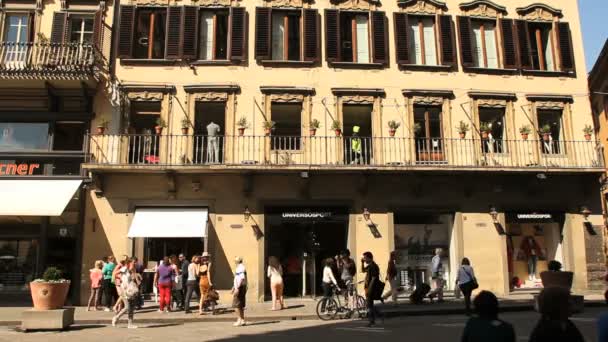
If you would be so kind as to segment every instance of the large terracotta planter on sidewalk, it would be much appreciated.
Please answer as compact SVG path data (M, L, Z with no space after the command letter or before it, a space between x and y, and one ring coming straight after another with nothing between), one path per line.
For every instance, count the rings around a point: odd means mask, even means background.
M70 283L69 281L61 283L39 282L30 282L30 289L32 297L34 309L39 310L54 310L63 308L65 302L68 294Z

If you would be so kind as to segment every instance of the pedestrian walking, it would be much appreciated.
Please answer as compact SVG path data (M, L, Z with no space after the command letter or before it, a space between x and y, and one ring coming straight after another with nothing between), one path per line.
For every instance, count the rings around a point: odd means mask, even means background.
M268 261L267 276L270 280L270 284L272 296L272 312L277 310L276 304L279 303L279 310L283 310L285 306L284 304L283 293L284 284L283 277L283 270L277 258L273 256L270 256Z
M498 318L499 306L497 298L492 292L486 291L481 291L475 298L473 302L474 308L478 316L470 318L467 322L464 331L462 335L461 342L516 342L516 336L512 325Z
M174 302L177 310L183 310L183 303L184 297L182 294L183 287L184 288L182 280L183 280L181 272L181 266L179 262L178 257L174 255L171 255L170 258L171 267L174 273L172 277L173 283L172 292L171 290L172 298L172 303Z
M199 315L204 315L205 303L208 299L209 292L212 286L211 269L212 264L210 260L211 255L207 252L203 252L200 263L198 272L199 274L199 286L201 294L200 298L199 307Z
M568 289L557 287L550 287L542 290L538 297L539 309L541 317L530 335L529 342L553 342L557 341L580 342L585 341L579 330L569 318L570 309L569 300L570 294Z
M126 313L128 314L128 329L134 329L138 327L134 323L134 312L138 301L139 293L142 277L136 270L135 264L132 260L128 260L126 265L121 267L119 272L120 274L121 297L123 298L124 306L112 319L112 326L116 326L119 319Z
M160 264L157 269L154 279L154 286L158 288L159 296L159 312L169 312L171 303L171 290L172 290L175 272L170 263L169 257L165 256Z
M105 302L104 303L105 308L104 311L109 312L113 304L114 292L115 290L113 281L112 276L115 266L116 268L115 260L114 256L107 256L107 262L102 269L103 279L102 287L103 287L104 298Z
M377 310L374 305L374 300L381 298L383 287L380 278L380 273L378 265L374 261L372 252L367 251L363 255L361 268L366 275L364 284L368 313L369 322L368 327L375 325L375 321L378 314Z
M180 266L180 270L182 287L182 291L181 295L182 301L182 308L185 312L186 310L186 306L189 306L189 303L186 303L185 300L187 293L188 268L190 263L186 257L183 253L180 253L178 257L178 262Z
M354 278L356 274L356 265L354 260L350 256L350 251L347 249L340 253L340 254L336 259L338 270L342 284L346 290L344 293L345 300L350 308L354 308L354 286L355 288Z
M465 257L462 259L460 268L459 268L456 280L456 283L460 289L464 297L466 313L467 315L471 315L471 294L474 289L478 288L478 284L475 275L474 270L471 266L469 259Z
M246 325L244 310L246 306L247 278L246 269L243 263L242 257L236 257L235 262L236 266L235 270L235 274L232 291L233 297L233 306L235 309L237 316L237 320L234 324L234 326L242 326Z
M114 282L114 286L115 292L116 302L112 310L117 313L117 312L121 311L124 305L123 297L121 293L122 292L121 281L121 274L120 274L122 267L126 266L129 261L128 257L124 254L114 269L112 273L112 279Z
M139 310L143 308L144 304L143 289L142 291L143 283L143 277L145 268L142 263L140 263L137 257L133 256L131 259L134 265L135 272L142 278L142 280L139 285L139 293L137 297L136 311L137 310Z
M90 295L87 307L87 311L90 311L91 306L94 306L94 311L98 311L100 303L101 295L101 291L103 276L102 267L103 269L103 261L97 260L94 265L94 268L90 269L90 281L91 285L90 290Z
M185 305L185 314L191 313L190 304L193 292L199 287L198 283L197 278L198 269L200 261L200 256L196 255L192 257L191 262L188 266L187 271L186 288L187 290L184 303Z
M431 261L431 277L433 286L433 290L427 295L432 302L436 296L438 302L443 302L443 289L444 285L443 274L443 265L441 259L443 251L440 247L435 250L435 254Z
M400 287L397 269L396 265L397 259L397 253L398 252L394 251L390 253L390 257L388 263L386 274L386 280L390 285L390 291L388 291L381 297L385 300L391 297L393 303L397 303L398 292Z

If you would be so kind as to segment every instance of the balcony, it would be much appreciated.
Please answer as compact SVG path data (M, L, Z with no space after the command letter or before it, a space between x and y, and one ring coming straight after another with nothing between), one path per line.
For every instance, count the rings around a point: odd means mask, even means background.
M250 170L364 170L393 171L416 170L509 171L601 172L603 168L602 147L595 141L492 140L468 139L375 137L334 137L313 136L301 137L267 136L217 136L213 137L200 135L92 135L87 137L86 158L84 168L90 170L148 170L152 171L169 170L207 172Z
M0 42L0 78L5 79L44 79L49 78L72 79L84 80L92 76L97 57L97 53L95 49L92 45L73 43L26 43Z

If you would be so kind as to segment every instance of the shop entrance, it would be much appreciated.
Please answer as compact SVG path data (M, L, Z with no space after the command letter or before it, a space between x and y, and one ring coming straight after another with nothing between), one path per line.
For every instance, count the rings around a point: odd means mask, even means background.
M271 208L266 211L267 219L265 265L266 267L268 257L273 256L278 258L283 268L285 285L284 296L289 297L316 296L321 293L322 261L327 258L333 258L341 251L347 248L348 226L348 213L346 209L338 208ZM265 297L270 298L269 280L265 277Z
M146 245L145 260L152 262L159 262L165 256L184 254L189 261L194 254L202 254L204 246L202 238L145 238L145 247Z
M564 214L554 213L527 213L507 213L506 217L507 249L507 257L510 285L511 290L542 288L540 273L547 270L548 261L555 260L563 264L562 239L562 229L564 221Z

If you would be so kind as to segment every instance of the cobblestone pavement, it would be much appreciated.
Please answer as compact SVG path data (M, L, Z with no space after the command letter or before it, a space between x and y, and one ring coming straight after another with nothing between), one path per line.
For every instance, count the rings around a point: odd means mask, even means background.
M374 339L385 341L409 341L458 342L467 318L459 314L449 316L420 316L389 319L373 328L366 328L366 321L345 321L325 322L309 320L283 321L259 321L245 327L235 328L228 322L164 323L139 324L139 329L129 330L124 322L115 328L105 325L82 325L65 332L39 332L21 333L6 327L0 327L0 342L18 342L39 341L60 342L73 341L94 342L99 341L110 342L146 342L151 341L168 342L175 341L184 342L219 341L223 342L242 341L260 342L335 341L370 341ZM506 313L500 317L516 326L517 342L526 341L539 316L533 312ZM574 322L584 334L588 342L596 342L596 318L602 309L592 308L572 318Z

